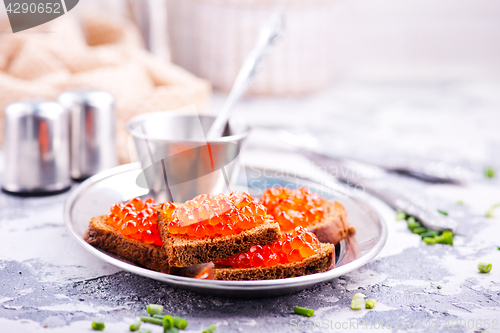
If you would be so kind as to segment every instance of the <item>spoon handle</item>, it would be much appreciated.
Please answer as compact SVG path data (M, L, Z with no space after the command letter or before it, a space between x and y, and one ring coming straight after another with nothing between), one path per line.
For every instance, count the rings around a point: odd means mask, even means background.
M247 57L244 62L233 85L232 89L220 113L218 114L207 135L207 139L212 139L221 137L225 128L234 106L242 97L261 68L271 49L275 45L282 35L284 28L284 14L282 10L278 10L262 28L259 35L256 45Z

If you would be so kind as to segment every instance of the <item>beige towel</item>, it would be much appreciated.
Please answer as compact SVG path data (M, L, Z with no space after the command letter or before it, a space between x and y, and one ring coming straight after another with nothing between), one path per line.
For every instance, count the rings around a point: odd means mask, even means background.
M81 17L81 21L65 16L32 29L30 34L0 34L0 135L3 131L3 114L6 106L16 101L35 98L54 99L64 90L82 88L105 90L115 96L117 115L117 140L121 163L130 162L128 147L128 135L125 129L125 122L132 117L142 113L177 109L194 103L200 113L205 109L212 91L208 82L198 78L179 67L156 58L144 50L139 32L131 22L97 13Z

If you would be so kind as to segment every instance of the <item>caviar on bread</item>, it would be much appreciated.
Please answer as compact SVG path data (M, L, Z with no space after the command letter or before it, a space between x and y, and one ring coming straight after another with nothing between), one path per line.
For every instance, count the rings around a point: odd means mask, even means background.
M280 235L279 225L266 212L265 208L253 199L249 194L234 192L228 196L223 194L211 195L200 195L182 204L165 203L158 206L158 224L163 245L168 254L171 266L180 267L186 267L227 258L239 253L248 251L253 245L265 245L270 244L279 239Z
M119 256L138 265L157 271L168 273L172 272L172 267L169 265L166 251L162 248L156 223L156 204L153 199L149 199L144 202L136 197L126 203L117 204L112 206L109 214L92 218L86 231L83 238L88 243L96 247Z
M354 233L354 228L349 224L344 207L339 203L326 200L306 188L293 189L274 187L266 190L258 201L246 192L233 192L229 195L222 194L210 195L203 194L183 203L157 203L152 198L144 201L138 198L111 206L109 214L92 218L83 238L90 244L141 266L166 273L172 273L179 268L214 262L213 278L220 280L256 280L285 278L327 271L333 266L334 244Z
M297 189L292 189L280 187L273 187L265 190L259 201L266 208L269 215L273 216L275 220L280 224L281 231L286 232L293 230L296 226L301 226L314 233L318 238L320 242L335 244L350 235L355 233L354 227L349 224L346 212L343 206L339 203L326 200L322 198L317 194L304 187Z
M157 225L157 214L156 210L157 206L154 199L148 199L144 202L139 198L135 198L125 203L119 203L112 206L110 212L107 216L107 223L114 227L122 234L129 237L143 242L147 244L153 244L158 246L162 246L162 243Z
M293 231L283 234L280 239L269 245L258 245L251 247L249 251L237 254L228 259L216 261L213 270L213 277L217 280L257 280L285 278L327 271L331 267L333 260L333 253L334 245L325 243L321 244L316 236L299 225Z

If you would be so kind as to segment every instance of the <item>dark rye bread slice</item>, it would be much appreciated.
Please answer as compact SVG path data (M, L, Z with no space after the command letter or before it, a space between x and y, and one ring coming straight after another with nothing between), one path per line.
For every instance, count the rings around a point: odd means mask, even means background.
M214 280L260 280L279 279L300 276L327 271L332 266L334 245L323 243L319 253L307 258L300 262L284 264L280 264L270 267L236 268L219 265L215 265L212 271Z
M186 267L228 258L238 253L247 252L253 245L264 245L271 244L280 238L280 231L279 226L274 220L270 219L265 220L264 223L252 229L246 230L234 235L210 237L199 239L195 239L184 236L180 236L169 234L167 230L168 221L162 215L161 205L158 209L158 226L163 244L169 258L169 265L176 267Z
M325 243L337 244L341 240L355 233L355 230L353 226L349 224L347 214L344 207L340 203L323 200L324 215L322 219L307 226L307 230L313 232L318 238L320 242Z
M168 257L166 252L162 247L151 244L146 244L137 240L123 236L112 226L106 222L106 215L92 218L86 231L83 238L88 243L100 249L107 251L136 264L156 271L167 273L171 273L172 269L168 262Z

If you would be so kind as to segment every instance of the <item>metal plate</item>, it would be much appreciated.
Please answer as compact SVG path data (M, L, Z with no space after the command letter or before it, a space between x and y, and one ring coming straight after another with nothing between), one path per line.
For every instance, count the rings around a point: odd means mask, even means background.
M345 274L362 266L371 260L382 250L387 238L387 227L378 210L372 207L373 203L381 202L366 194L349 194L336 183L325 181L317 182L296 177L287 176L280 172L250 168L246 169L246 182L240 185L247 185L249 192L258 198L264 189L271 186L286 186L292 188L305 186L318 193L325 198L341 202L346 208L350 223L356 228L356 234L336 249L337 255L336 267L326 272L304 276L277 280L247 281L222 281L206 280L161 273L140 267L95 248L84 241L83 236L91 217L107 214L111 205L139 196L147 195L149 191L136 186L136 179L141 171L140 164L134 163L117 167L89 178L73 191L67 200L64 212L65 223L70 233L80 245L98 258L127 271L170 284L170 285L202 293L232 297L265 297L291 293Z

